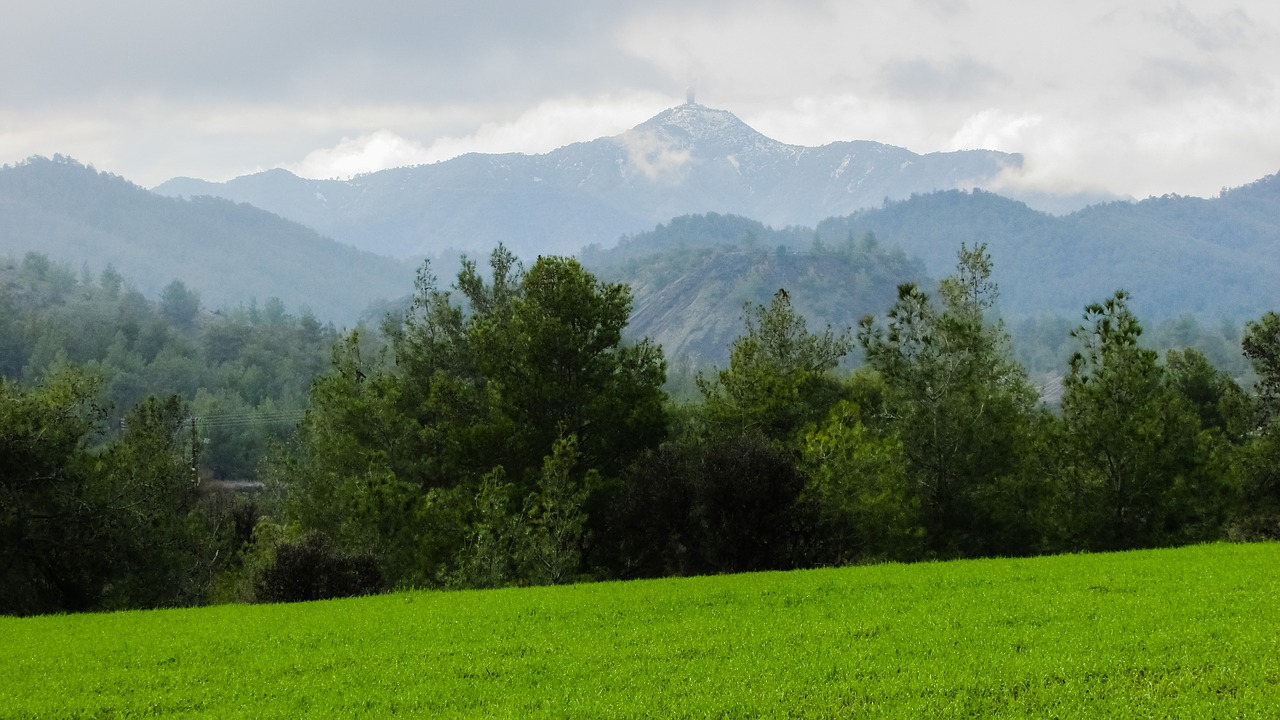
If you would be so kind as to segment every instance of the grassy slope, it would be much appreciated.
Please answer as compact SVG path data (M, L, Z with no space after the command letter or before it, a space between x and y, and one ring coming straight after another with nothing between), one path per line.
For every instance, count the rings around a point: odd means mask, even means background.
M1280 544L1203 546L1176 550L1018 560L990 560L479 592L415 593L287 606L234 606L187 610L0 620L0 717L342 717L346 716L625 717L858 717L1266 717L1280 705Z

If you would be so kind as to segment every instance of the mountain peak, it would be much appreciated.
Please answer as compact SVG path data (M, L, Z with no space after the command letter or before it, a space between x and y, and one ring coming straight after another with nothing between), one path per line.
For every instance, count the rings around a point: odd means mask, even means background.
M698 155L717 155L730 154L750 149L759 150L774 150L788 147L784 143L771 139L755 130L729 111L709 107L691 101L665 110L623 134L622 138L642 136L655 137L667 145L680 147L691 150Z

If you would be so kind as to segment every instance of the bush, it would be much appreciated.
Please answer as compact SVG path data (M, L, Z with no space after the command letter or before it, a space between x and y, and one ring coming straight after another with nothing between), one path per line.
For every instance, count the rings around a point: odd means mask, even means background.
M696 445L665 444L641 456L622 478L609 513L607 550L615 554L615 569L621 577L731 573L794 567L805 545L797 527L797 499L804 484L790 455L756 434L710 440Z
M285 540L275 546L274 560L265 565L256 576L254 586L254 599L259 602L295 602L380 593L384 586L383 577L375 558L370 553L346 554L334 549L327 536L319 532L312 531L294 540Z

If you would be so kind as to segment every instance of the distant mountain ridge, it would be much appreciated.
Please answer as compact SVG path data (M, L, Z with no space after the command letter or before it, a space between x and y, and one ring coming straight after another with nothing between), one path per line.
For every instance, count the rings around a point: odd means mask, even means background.
M816 229L796 226L777 229L746 217L712 214L680 216L649 231L625 237L613 247L591 246L579 255L586 266L608 278L630 284L636 300L630 333L659 340L677 368L726 363L729 343L742 329L742 303L764 304L778 288L785 288L813 327L850 328L863 314L883 312L893 300L897 282L914 282L932 291L936 280L953 273L961 244L988 244L999 289L999 312L1011 322L1063 318L1062 342L1087 305L1124 288L1132 294L1131 306L1147 326L1188 317L1241 322L1280 308L1280 173L1206 199L1174 196L1096 205L1059 218L990 192L953 190L918 195L819 223Z
M766 137L726 111L691 103L669 109L620 135L572 144L542 155L506 154L470 154L435 164L384 170L348 180L307 180L277 169L218 183L177 177L154 188L159 194L189 197L211 195L251 204L309 226L333 238L373 252L399 257L439 253L443 249L482 250L503 242L521 255L570 254L592 243L610 245L624 234L641 232L679 215L710 212L740 214L776 226L817 224L822 219L923 192L988 185L1004 171L1022 166L1021 155L982 150L919 154L898 147L867 141L838 142L818 147L790 145Z
M959 244L987 242L995 265L994 278L1001 287L1003 313L1014 317L1040 313L1075 315L1088 303L1101 301L1120 288L1134 296L1131 305L1143 318L1160 319L1185 314L1246 319L1280 308L1280 174L1275 174L1209 199L1171 195L1135 202L1116 202L1092 206L1059 218L991 193L950 191L927 194L819 223L816 233L827 243L872 232L884 243L895 244L924 261L925 271L932 277L944 277L953 268Z
M144 293L152 296L175 278L200 293L204 307L211 309L277 297L293 310L309 307L321 320L352 325L372 302L410 292L416 267L408 263L374 255L323 237L313 230L260 209L211 197L187 200L159 196L120 177L100 172L67 158L36 158L0 170L0 252L19 258L28 252L40 252L56 261L97 273L110 264Z

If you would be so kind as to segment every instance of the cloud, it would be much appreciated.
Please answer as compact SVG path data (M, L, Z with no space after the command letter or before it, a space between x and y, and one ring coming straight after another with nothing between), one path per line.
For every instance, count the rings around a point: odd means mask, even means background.
M621 0L609 3L430 0L373 0L358 7L329 0L192 0L188 2L53 0L6 5L0 39L0 102L0 162L61 152L149 185L179 174L222 179L254 169L285 166L324 176L391 162L428 162L465 152L544 152L564 143L619 133L682 99L691 84L702 103L730 110L769 136L799 145L865 138L927 152L976 143L1024 153L1026 174L1041 183L1104 183L1115 192L1199 194L1251 180L1280 168L1280 4L1270 0L1156 0L1011 3L1001 0L918 0L908 3L834 2L827 0Z
M1201 50L1214 53L1245 41L1253 27L1253 22L1247 13L1238 7L1206 17L1192 12L1184 4L1180 3L1157 14L1157 20L1190 41Z
M425 164L432 161L431 153L419 143L407 140L386 129L382 129L353 139L344 137L335 147L312 151L298 164L285 167L300 176L311 178L346 178L391 167Z
M508 122L484 122L472 133L437 137L428 145L404 137L384 127L354 138L344 137L335 145L310 152L301 161L284 166L300 176L315 178L344 177L399 166L434 163L469 153L546 152L577 141L619 134L657 113L672 102L670 98L656 94L639 93L626 95L546 100Z
M1045 120L1042 116L1026 114L1015 114L992 108L982 110L969 118L954 135L950 143L950 149L956 150L977 149L986 149L1010 152L1019 152L1028 145L1028 133Z
M677 182L681 177L681 171L692 155L687 148L651 130L634 130L621 135L621 141L628 154L627 170L636 171L651 181Z
M1008 81L1002 72L970 58L957 58L939 62L921 58L890 60L880 70L881 86L890 94L916 100L980 100L987 96L994 85Z
M80 103L87 98L157 96L188 101L213 100L391 102L414 96L447 103L506 98L509 103L528 104L569 85L587 94L606 92L620 80L632 85L650 71L614 46L607 30L631 10L628 3L580 3L558 0L540 2L369 0L358 7L328 0L231 0L158 3L151 0L50 0L41 3L6 3L4 23L0 24L0 66L25 70L0 74L0 98L30 102Z
M1235 80L1237 74L1223 64L1211 61L1190 61L1178 58L1160 58L1146 61L1136 68L1131 79L1132 86L1148 99L1168 100L1177 97L1185 97L1185 93L1206 89L1212 92L1220 91Z

